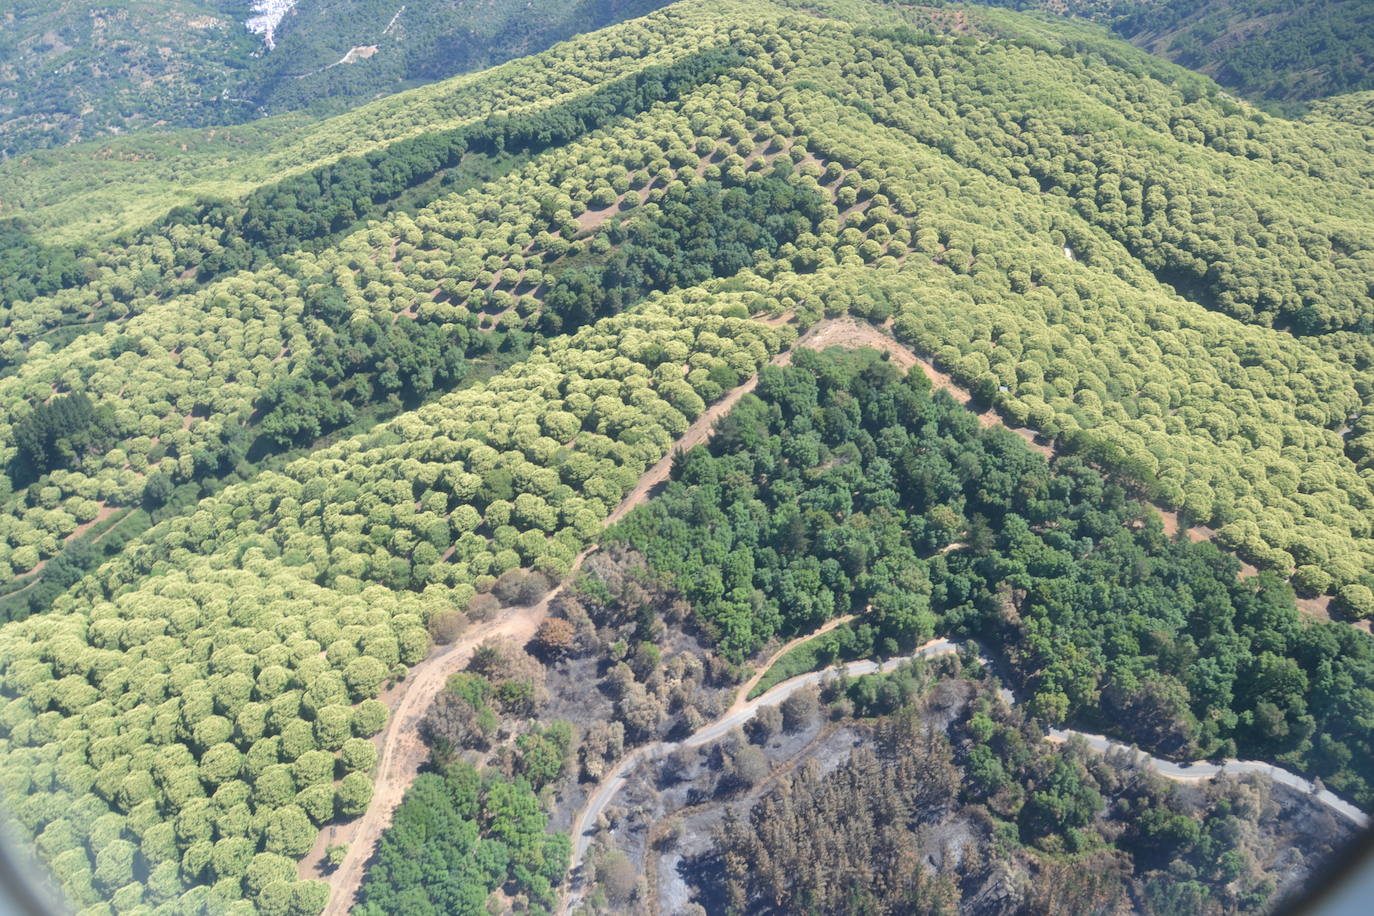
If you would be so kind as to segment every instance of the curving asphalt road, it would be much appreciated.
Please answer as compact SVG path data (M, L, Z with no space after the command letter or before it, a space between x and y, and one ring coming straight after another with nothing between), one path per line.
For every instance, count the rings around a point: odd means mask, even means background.
M797 676L778 684L755 700L734 706L722 716L681 741L644 745L624 757L603 779L573 821L570 831L573 845L570 872L575 878L562 912L570 911L587 887L579 872L595 831L590 829L627 781L627 776L640 761L663 759L678 749L695 747L717 740L751 719L760 707L778 705L798 690L842 672L852 676L889 672L916 658L931 658L958 652L959 644L943 638L928 642L910 654L880 662L869 660L856 661ZM1369 827L1370 819L1366 813L1328 790L1315 791L1313 782L1267 762L1229 759L1216 763L1201 761L1181 763L1154 756L1103 736L1070 729L1051 728L1046 738L1060 742L1079 737L1095 752L1129 752L1163 776L1174 781L1205 781L1223 774L1238 776L1257 773L1305 794L1361 828ZM1016 701L1010 689L999 688L999 695L1010 705ZM980 656L985 666L994 667L990 659Z
M1074 737L1082 738L1092 749L1104 753L1111 751L1133 753L1142 757L1159 774L1175 781L1205 781L1223 774L1238 776L1257 773L1307 795L1361 828L1369 827L1370 818L1365 812L1326 789L1314 792L1314 783L1300 776L1268 762L1229 758L1217 763L1198 761L1181 763L1145 754L1137 749L1102 736L1071 730L1052 728L1047 736L1049 740L1064 741Z
M912 659L937 657L957 651L958 645L947 639L936 639L920 647L909 655L880 662L864 659L800 675L780 683L753 700L733 707L718 719L679 742L660 742L640 747L624 757L603 779L574 820L570 830L573 845L570 872L576 874L583 862L593 835L588 825L594 825L601 814L624 785L628 774L638 763L646 759L661 760L681 748L697 747L723 737L752 718L760 707L778 705L801 688L819 684L825 679L842 671L851 676L891 672ZM584 885L579 881L564 909L565 913L578 900Z

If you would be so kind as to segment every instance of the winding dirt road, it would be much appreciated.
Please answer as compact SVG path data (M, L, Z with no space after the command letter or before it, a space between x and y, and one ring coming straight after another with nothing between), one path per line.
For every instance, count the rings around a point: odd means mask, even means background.
M549 604L563 589L562 583L533 605L505 610L501 618L469 629L460 640L413 666L398 689L398 698L382 737L373 797L367 811L358 819L322 832L314 852L301 863L302 877L312 877L327 843L348 843L348 851L341 865L327 877L331 896L324 916L344 916L354 904L369 860L401 800L427 758L428 749L418 733L419 721L452 674L465 668L476 646L488 638L507 638L526 642L546 617ZM868 323L847 316L817 322L789 348L771 359L772 365L787 365L798 348L856 347L867 346L889 353L895 364L904 369L919 365L935 386L947 388L962 404L970 401L970 394L894 338ZM743 396L757 388L757 374L725 395L692 423L662 458L642 475L635 486L605 520L613 525L646 500L670 476L674 455L708 441L716 424ZM742 689L724 717L682 743L703 743L748 720L759 706L780 702L801 686L817 682L828 672L814 672L779 684L752 702L746 696L775 659L808 636L786 644ZM1219 772L1264 772L1287 785L1307 792L1311 785L1295 775L1260 762L1228 761L1219 766L1205 763L1182 765L1160 760L1160 764L1179 769L1183 776L1160 770L1172 779L1207 779ZM657 745L635 751L603 782L576 823L574 837L574 867L581 863L589 839L584 835L592 800L602 799L590 818L591 822L618 791L628 766ZM1363 825L1366 815L1327 792L1314 796L1323 803ZM953 645L941 646L938 640L916 651L927 656L954 651ZM854 662L846 668L854 675L879 669L874 662ZM1034 443L1032 430L1013 429L1044 455L1053 453L1048 447ZM570 580L594 544L576 558L564 583ZM978 416L985 425L1003 422L990 410ZM794 320L791 313L765 323L776 326ZM1101 736L1083 735L1090 742L1112 742ZM883 663L888 671L906 659ZM1065 733L1052 733L1050 738L1069 736Z
M547 615L549 605L572 577L593 547L588 547L575 559L565 580L534 605L503 610L501 618L470 629L459 641L435 653L410 669L382 738L372 801L364 814L356 820L322 832L314 851L301 865L303 877L311 875L327 843L348 843L348 852L339 867L327 877L331 895L323 916L343 916L354 906L367 866L385 829L428 756L428 749L418 732L422 716L453 673L464 670L476 646L488 638L510 638L522 643L530 639ZM691 423L664 457L644 473L633 488L607 518L606 525L614 524L647 500L657 486L669 478L675 452L688 450L709 440L716 423L757 386L757 374L728 393ZM820 322L794 344L804 347L823 331L828 322ZM771 363L783 366L790 361L792 349L774 356Z
M386 728L371 802L363 817L339 828L330 838L333 842L346 842L349 846L345 859L329 879L331 893L325 916L343 916L354 904L369 860L405 793L428 757L428 748L419 734L419 723L436 695L443 689L452 674L465 668L478 644L487 639L507 637L520 642L528 641L546 615L549 602L561 591L561 585L548 593L538 604L508 610L503 618L472 628L458 641L411 668L407 678L405 691Z

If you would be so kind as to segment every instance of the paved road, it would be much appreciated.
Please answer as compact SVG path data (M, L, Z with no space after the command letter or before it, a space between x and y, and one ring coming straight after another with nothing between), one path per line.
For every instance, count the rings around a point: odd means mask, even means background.
M1305 778L1267 762L1231 758L1215 763L1205 761L1185 762L1181 763L1145 754L1138 750L1100 735L1085 733L1074 730L1049 729L1049 740L1063 741L1073 737L1080 737L1092 748L1100 752L1117 751L1139 754L1159 774L1176 781L1205 781L1223 774L1238 776L1257 773L1309 796L1361 828L1369 827L1370 819L1366 813L1328 790L1313 792L1314 784Z
M937 657L958 652L959 645L947 639L935 639L910 654L880 662L865 659L794 677L777 685L754 700L731 709L681 742L660 742L638 748L622 759L603 779L574 820L571 829L573 847L570 872L575 878L563 911L570 911L587 887L579 873L594 834L597 820L627 781L628 774L643 760L661 760L680 748L696 747L722 738L751 719L760 707L778 705L798 690L819 683L841 671L851 676L891 672L912 659ZM1366 813L1327 790L1314 793L1311 781L1267 762L1229 759L1216 763L1201 761L1180 763L1151 755L1103 736L1072 729L1049 729L1048 740L1063 742L1077 736L1097 752L1117 751L1131 753L1164 777L1177 781L1205 781L1223 774L1238 776L1256 772L1305 794L1362 828L1369 827L1370 819ZM1016 701L1012 692L1004 687L998 693L1010 705ZM994 664L984 656L983 664L995 670Z
M906 662L918 657L929 658L956 652L958 645L946 639L938 639L925 644L909 655L879 663L871 660L856 661L800 675L778 684L752 701L733 707L721 717L679 742L660 742L640 747L626 756L606 775L575 818L570 830L573 844L571 872L575 874L584 861L599 817L625 784L628 775L642 760L661 760L680 748L692 748L720 739L753 718L759 708L778 705L798 690L814 685L842 671L851 676L893 671ZM584 885L580 880L564 910L570 909L579 898Z

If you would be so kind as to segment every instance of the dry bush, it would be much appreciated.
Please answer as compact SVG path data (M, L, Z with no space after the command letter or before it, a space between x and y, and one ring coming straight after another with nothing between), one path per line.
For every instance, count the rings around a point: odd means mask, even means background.
M468 605L467 616L472 622L484 622L492 620L501 609L501 603L495 596L489 593L479 593L474 595Z
M537 571L515 568L503 573L492 586L492 594L505 606L520 606L533 604L539 601L550 588L550 582L544 574Z
M574 653L577 647L576 632L573 626L569 621L557 618L550 618L542 621L533 638L532 644L537 655L549 661L553 661L564 658Z
M435 645L447 645L455 641L467 627L467 618L462 612L456 609L449 609L437 613L430 619L428 630Z

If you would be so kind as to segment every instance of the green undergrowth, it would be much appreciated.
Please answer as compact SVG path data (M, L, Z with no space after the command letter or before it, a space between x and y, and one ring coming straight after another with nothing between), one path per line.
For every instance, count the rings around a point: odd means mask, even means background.
M1211 544L1164 538L1155 509L1131 497L1125 485L1069 455L1048 464L1008 430L986 427L915 371L903 377L871 351L796 354L791 368L765 367L755 395L748 395L721 421L709 447L697 447L676 462L673 481L655 499L625 519L608 536L640 551L691 600L698 620L726 659L743 659L775 637L807 632L838 615L863 612L863 624L799 652L789 666L822 661L820 651L835 645L841 654L895 656L939 634L974 638L996 648L1032 716L1045 723L1081 722L1170 757L1248 756L1265 758L1314 776L1363 805L1374 797L1364 751L1372 737L1363 720L1346 714L1374 683L1374 641L1345 624L1304 622L1288 586L1270 574L1240 580L1238 563ZM952 540L967 548L940 552Z
M861 653L864 646L872 644L871 635L867 640L857 634L857 628L866 624L846 623L795 646L774 662L751 690L746 698L751 700L765 693L776 685L799 675L821 670L840 662L856 660L862 657Z

